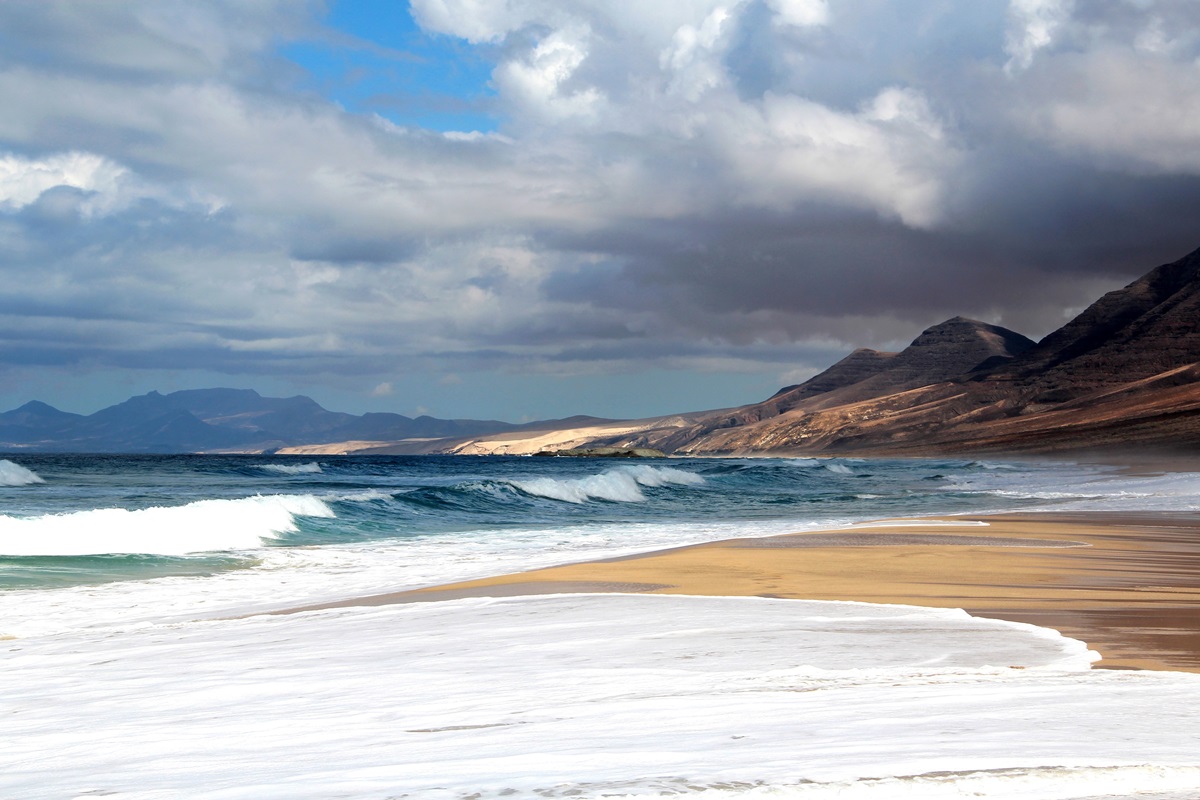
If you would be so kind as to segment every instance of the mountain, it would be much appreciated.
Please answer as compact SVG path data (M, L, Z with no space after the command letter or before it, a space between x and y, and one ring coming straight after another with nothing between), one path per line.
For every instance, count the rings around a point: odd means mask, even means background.
M804 383L782 389L766 401L698 419L689 426L674 429L661 438L630 446L653 447L670 451L693 450L695 443L711 436L719 441L728 438L728 433L713 436L714 432L754 425L764 429L778 427L765 421L792 414L839 407L953 379L986 365L1004 364L1035 345L1032 340L1008 329L963 317L955 317L924 330L907 348L897 353L860 349Z
M60 411L45 403L38 401L31 401L16 409L0 414L0 440L25 445L59 438L79 420L84 419L81 415Z
M487 446L513 453L565 447L650 447L678 455L833 454L928 456L961 453L1071 453L1104 450L1200 451L1200 253L1200 249L1175 262L1161 266L1121 289L1107 294L1037 344L1015 332L958 316L927 329L899 354L859 349L808 381L784 388L763 402L727 409L558 432L546 429L519 442L514 434L490 442L448 440L439 447L441 452L487 452Z
M1122 289L1106 294L1069 323L1046 337L1020 359L994 369L980 379L1013 381L1040 402L1062 402L1097 390L1147 378L1200 360L1200 249L1175 262L1160 266Z
M355 440L397 440L469 435L511 430L519 426L497 421L443 420L425 416L414 419L397 414L371 413L360 416L326 410L309 397L274 398L261 396L253 390L223 389L184 390L165 395L152 391L86 416L63 412L37 400L0 415L0 448L60 452L191 452L229 450L262 451L288 446Z
M899 354L860 349L800 386L783 389L771 399L783 409L794 407L801 401L821 395L826 403L868 399L952 379L984 366L998 366L1035 347L1035 343L1023 335L1001 327L959 316L926 329Z
M980 328L976 338L967 333L973 322L957 318L928 330L905 352L891 358L872 358L857 380L848 383L831 376L845 361L791 391L794 403L777 395L764 403L721 413L719 426L710 418L692 426L643 437L651 443L660 436L677 453L702 454L772 452L925 455L964 452L1056 452L1103 449L1200 450L1200 253L1199 249L1176 262L1160 266L1124 288L1109 293L1037 344L1009 332ZM978 341L989 342L996 351L971 367L963 367L988 351ZM910 353L906 370L895 370L903 355ZM928 347L916 348L932 332ZM923 355L941 353L941 360Z
M174 401L172 397L150 392L84 417L60 435L56 443L44 449L62 450L67 449L79 452L189 452L233 447L250 443L251 437L240 432L224 430L207 424Z

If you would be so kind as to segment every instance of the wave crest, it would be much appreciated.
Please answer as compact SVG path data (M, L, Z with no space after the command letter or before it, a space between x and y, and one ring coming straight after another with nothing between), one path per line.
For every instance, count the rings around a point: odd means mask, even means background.
M326 503L316 497L275 495L233 499L211 499L173 507L154 507L136 510L110 508L26 518L0 516L0 554L11 556L63 556L117 554L181 555L203 552L254 549L283 533L297 531L296 518L301 516L331 518L336 516Z
M595 475L576 479L539 478L508 481L513 486L527 494L572 503L582 503L595 499L617 502L640 502L646 499L641 487L658 487L670 485L697 486L705 483L705 479L697 474L673 468L638 465L618 468Z
M264 471L287 475L312 474L319 474L323 472L322 468L319 463L312 462L301 464L263 464L255 465L256 468Z
M0 460L0 486L11 487L45 483L44 479L31 470L8 460Z

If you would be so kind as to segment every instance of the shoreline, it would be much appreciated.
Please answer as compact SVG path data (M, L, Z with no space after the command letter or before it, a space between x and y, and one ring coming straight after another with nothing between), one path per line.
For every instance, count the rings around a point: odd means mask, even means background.
M718 541L423 588L280 610L277 614L346 607L537 594L633 592L717 596L759 596L789 599L833 600L965 609L971 615L1049 627L1083 642L1103 656L1095 668L1200 671L1200 512L1088 512L1025 512L885 520L838 529Z

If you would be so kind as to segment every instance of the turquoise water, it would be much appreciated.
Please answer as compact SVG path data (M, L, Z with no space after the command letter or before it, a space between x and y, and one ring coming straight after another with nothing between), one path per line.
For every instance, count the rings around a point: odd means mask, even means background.
M804 525L888 516L963 512L1043 503L1038 497L1001 497L987 489L998 478L1033 485L1050 470L1044 465L1011 465L962 460L721 459L620 462L609 460L439 456L409 457L122 456L26 455L6 459L0 496L0 587L58 586L170 576L200 576L257 566L262 548L335 547L377 541L397 547L428 536L486 540L488 533L515 529L552 538L576 536L596 528L659 523L679 526L681 540L690 526L719 522L731 525L791 521Z

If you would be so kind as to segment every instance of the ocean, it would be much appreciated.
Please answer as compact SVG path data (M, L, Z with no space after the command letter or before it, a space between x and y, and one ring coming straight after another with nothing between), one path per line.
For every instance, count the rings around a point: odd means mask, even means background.
M615 460L485 457L91 456L18 454L0 458L0 798L612 798L1200 798L1200 674L1095 670L1088 646L1050 630L942 609L774 599L591 594L462 600L268 615L260 612L712 540L810 530L884 517L1018 510L1200 510L1200 473L1139 474L1103 465L956 460L730 459Z

